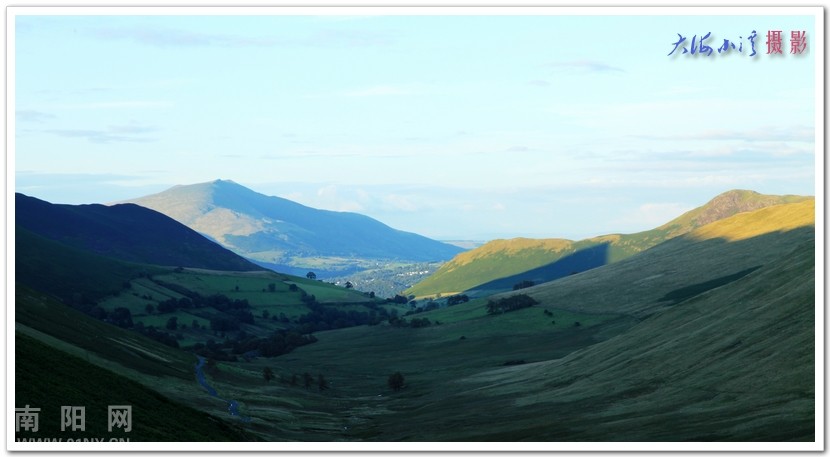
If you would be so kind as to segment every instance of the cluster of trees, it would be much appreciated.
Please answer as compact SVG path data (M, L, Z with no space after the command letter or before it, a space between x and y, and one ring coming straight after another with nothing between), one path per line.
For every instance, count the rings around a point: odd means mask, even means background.
M412 299L414 299L414 296L408 297L402 295L396 294L395 296L391 298L387 298L386 301L390 303L401 304L406 304Z
M176 336L166 332L155 329L153 326L136 325L134 329L140 333L154 340L171 347L178 348L179 346Z
M247 299L232 299L222 294L215 294L207 296L203 296L195 292L190 292L190 296L178 299L170 298L158 303L156 310L160 313L174 312L179 309L188 309L206 307L211 307L223 312L227 311L249 309L250 305ZM148 305L147 311L153 311L148 307L153 305Z
M310 301L305 304L310 308L310 312L302 315L296 319L301 333L309 333L320 331L343 328L362 325L377 325L393 316L384 308L372 303L364 304L370 311L345 310L320 304L315 301Z
M313 335L304 335L294 330L279 330L264 338L250 335L241 330L234 338L227 338L220 342L210 339L205 343L197 343L190 347L195 353L210 359L229 361L237 361L240 356L246 359L253 357L274 357L288 353L298 347L318 341Z
M125 329L132 329L154 340L172 347L179 347L177 337L151 326L146 327L139 322L137 325L133 322L131 312L128 308L122 307L117 307L109 313L97 306L90 308L88 314L96 318Z
M465 294L460 294L462 295L454 295L447 298L447 306L452 306L468 302L469 301L469 297Z
M420 308L416 308L414 302L411 306L414 308L406 313L405 314L406 316L420 313L437 309L441 306L438 303L430 300L427 304Z
M415 328L421 328L430 326L433 323L427 318L412 318L409 322L405 319L396 317L392 317L388 320L391 326L400 328L404 327ZM438 324L437 320L435 324Z
M114 309L111 313L107 314L102 308L97 308L105 314L101 317L107 322L123 328L132 328L134 324L133 323L131 313L129 309L123 307L119 307Z
M535 299L525 294L519 294L508 297L502 298L496 301L492 300L489 300L486 306L488 314L499 314L516 310L532 306L539 303Z
M230 349L233 354L242 355L242 354L255 356L274 357L288 353L298 347L316 342L318 340L312 335L306 334L302 334L294 330L278 330L266 338L249 336L242 331L235 340L229 342L226 346Z
M232 342L226 339L226 340L218 344L214 339L209 339L204 343L196 343L188 349L192 350L195 354L205 357L208 362L208 369L210 366L211 362L215 363L215 361L228 361L235 362L239 359L235 355L226 350L232 346Z
M528 280L524 280L520 282L513 285L513 291L531 287L535 285L536 284L532 281Z
M316 385L320 391L328 390L330 387L329 383L322 374L318 374L316 378ZM305 371L302 375L302 383L305 388L308 389L315 383L315 377ZM285 384L296 386L300 385L300 376L294 374L287 378L280 377L280 381ZM262 372L264 380L269 383L277 377L270 367L265 367Z

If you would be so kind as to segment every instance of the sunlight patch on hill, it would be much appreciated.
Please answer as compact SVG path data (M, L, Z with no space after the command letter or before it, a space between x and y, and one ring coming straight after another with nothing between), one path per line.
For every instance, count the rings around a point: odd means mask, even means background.
M815 199L810 199L802 202L773 206L747 213L743 213L703 226L692 232L689 236L695 239L702 240L720 238L730 241L742 240L776 231L788 231L796 228L815 225Z

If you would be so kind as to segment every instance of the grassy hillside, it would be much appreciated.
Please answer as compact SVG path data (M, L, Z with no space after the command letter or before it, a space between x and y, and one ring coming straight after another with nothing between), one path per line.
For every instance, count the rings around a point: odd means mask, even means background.
M747 269L764 265L785 255L795 245L814 240L814 199L800 203L781 205L747 213L742 213L700 228L683 236L674 238L641 254L622 261L546 284L522 290L539 301L557 304L563 308L584 312L622 312L643 317L664 305L661 301L666 294L677 289L736 274ZM585 294L586 290L598 287L609 290L614 294ZM731 241L743 233L755 233L754 237Z
M429 277L405 292L417 296L428 296L469 291L483 295L510 290L513 285L525 280L541 283L561 278L567 275L621 260L714 221L726 218L735 214L775 205L804 201L812 197L763 195L752 191L734 190L719 195L701 207L694 209L655 229L632 234L614 234L592 238L575 242L561 239L531 240L526 239L498 240L488 243L481 247L458 255ZM573 255L585 251L580 255Z
M487 315L486 298L405 318L427 319L431 325L421 328L385 324L316 332L317 342L276 358L255 358L216 363L206 378L222 397L236 400L248 423L227 416L227 403L206 394L193 378L193 355L82 315L29 288L18 286L16 301L17 332L161 393L160 404L169 398L234 424L217 426L231 434L240 426L246 436L232 439L351 441L809 441L815 438L814 204L813 200L740 214L702 227L630 258L521 291L539 301L537 305L503 314ZM301 278L277 280L268 273L224 273L184 270L169 272L161 283L133 280L133 291L176 294L181 287L206 293L222 289L260 306L288 296L291 282L332 298L358 293ZM57 388L32 373L25 393L41 403L50 389L100 403L108 399L70 381ZM387 384L388 376L397 370L405 376L404 389L394 392ZM90 370L100 394L116 379ZM88 371L71 360L68 374ZM34 367L51 366L46 353ZM275 374L272 380L263 379L266 367ZM326 390L318 387L320 376L326 378Z
M399 408L382 435L390 439L457 440L606 441L809 441L815 440L814 341L814 245L808 241L794 245L790 252L747 276L672 306L652 311L652 315L625 333L555 360L490 370L459 380L462 387L434 402L418 405L396 402ZM430 427L418 428L412 425L429 423Z
M16 224L15 229L15 278L18 282L51 294L70 304L79 304L98 301L107 296L119 293L130 280L143 276L165 272L162 268L126 262L95 254L89 251L65 245L33 233Z
M88 438L127 439L131 442L142 441L249 441L254 437L238 427L171 399L127 377L99 367L76 356L65 353L18 332L15 337L15 406L40 408L38 432L21 431L16 433L15 438L48 438L81 439ZM106 429L108 405L130 405L132 409L132 430L128 433L117 429L110 432ZM64 405L85 406L86 431L60 431L61 409Z
M140 335L97 320L58 302L49 296L18 284L15 291L15 322L17 331L37 338L63 350L89 360L97 360L106 366L120 372L128 371L137 375L141 374L153 377L168 377L188 381L192 379L192 365L196 358L192 355L151 340Z
M814 345L814 247L813 206L808 202L735 216L718 227L720 236L750 231L762 234L733 241L707 235L708 226L620 262L521 291L539 300L538 305L498 316L486 315L484 299L417 315L433 322L428 328L360 327L317 334L319 341L273 361L255 361L239 365L254 373L269 365L284 377L305 371L324 373L335 387L304 400L303 406L321 411L314 430L329 430L324 439L448 441L810 441L815 438ZM399 392L391 392L384 381L395 370L406 376L406 387ZM767 223L771 220L802 220L795 229ZM254 384L253 376L239 385ZM312 426L299 419L297 427Z

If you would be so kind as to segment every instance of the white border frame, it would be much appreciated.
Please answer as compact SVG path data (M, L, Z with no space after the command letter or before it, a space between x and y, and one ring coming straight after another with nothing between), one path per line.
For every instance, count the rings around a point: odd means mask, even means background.
M525 451L738 451L768 452L824 450L824 417L825 413L824 376L825 319L824 306L825 301L824 280L824 194L825 190L824 129L824 73L825 57L824 9L818 6L798 7L737 7L705 6L687 7L643 6L544 6L544 2L525 2L525 6L465 5L443 6L439 4L411 6L385 6L372 2L363 6L332 6L336 1L325 5L287 6L166 6L162 4L142 6L7 6L6 15L6 211L6 349L6 450L13 451L323 451L373 452L382 451L432 452L439 451L506 452ZM815 177L816 217L816 238L815 341L815 366L816 398L815 443L742 442L730 443L620 443L616 442L588 443L519 443L418 442L396 443L374 442L202 443L18 443L14 441L13 417L14 407L14 292L14 231L9 229L14 218L15 164L15 92L14 68L15 18L19 15L235 15L387 15L394 16L417 15L644 15L692 15L811 15L815 17L814 34L811 44L816 60L815 71L815 170L822 173Z

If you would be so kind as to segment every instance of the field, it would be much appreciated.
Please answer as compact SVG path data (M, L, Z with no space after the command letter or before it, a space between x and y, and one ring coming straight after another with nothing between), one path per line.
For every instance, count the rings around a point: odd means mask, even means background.
M764 210L709 225L627 259L527 289L403 317L408 323L425 319L430 325L416 328L394 320L314 333L317 341L276 357L239 357L235 362L209 360L204 375L220 398L209 396L194 378L195 355L86 316L19 284L16 299L17 333L124 377L221 422L219 427L247 440L286 441L814 441L815 437L815 227L800 215L814 211L808 202L800 206ZM177 313L198 316L207 309L142 314L142 300L158 304L163 297L180 298L191 291L248 300L256 311L298 309L299 288L331 303L331 309L369 310L374 303L361 293L316 281L264 273L242 274L178 269L136 280L105 306L133 308L138 321L158 326ZM487 301L524 293L539 303L502 314L487 314ZM244 331L266 333L280 324L259 315ZM184 343L217 334L191 328L178 328ZM403 388L395 391L387 382L396 371L404 376ZM227 413L230 400L239 404L239 417ZM37 400L40 390L26 391Z

